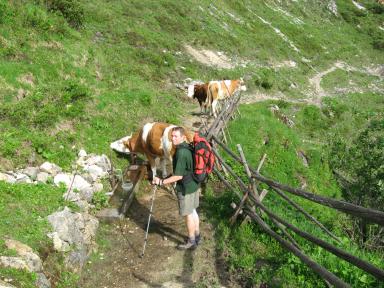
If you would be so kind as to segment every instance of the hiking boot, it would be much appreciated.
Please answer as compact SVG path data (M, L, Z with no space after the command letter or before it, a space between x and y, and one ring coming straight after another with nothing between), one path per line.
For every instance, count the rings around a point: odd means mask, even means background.
M199 235L195 235L195 239L196 245L198 245L202 243L203 242L202 239L201 234L197 234Z
M191 239L189 237L185 244L180 244L176 247L180 250L192 250L196 248L197 246L196 240L195 239Z

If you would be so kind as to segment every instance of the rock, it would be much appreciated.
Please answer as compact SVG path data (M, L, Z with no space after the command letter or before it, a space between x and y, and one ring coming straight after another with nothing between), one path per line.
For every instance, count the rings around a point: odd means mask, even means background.
M47 236L53 240L54 249L57 251L64 252L69 251L70 247L69 243L61 240L58 233L56 232L51 232L53 233L48 233Z
M78 154L78 157L86 157L87 156L87 152L83 149L81 149Z
M57 234L50 233L49 237L57 241L60 239L62 248L67 246L64 244L73 245L78 248L86 246L90 246L94 244L95 236L96 231L98 227L98 220L94 217L86 213L76 213L72 212L67 206L62 211L56 212L48 216L48 220ZM55 245L55 250L58 246L60 245ZM55 239L57 235L59 239ZM67 251L65 250L57 250L60 251Z
M94 192L93 187L89 186L90 187L86 187L80 190L79 193L80 194L82 199L86 200L87 202L91 202L91 201L93 197Z
M16 288L16 287L12 285L1 280L0 281L0 288Z
M52 175L53 176L57 175L58 173L62 171L62 169L58 166L55 164L49 162L45 162L40 166L40 170L43 172L47 172L47 173Z
M8 239L5 242L6 247L9 249L15 250L20 257L24 260L27 266L28 271L30 271L37 272L42 271L43 265L42 267L42 262L39 256L33 252L32 248L16 240Z
M0 171L0 181L4 181L8 183L12 183L11 184L16 182L16 178L11 175L6 173L1 173Z
M82 196L79 194L81 193L75 192L71 190L71 191L66 192L68 193L63 194L63 198L67 201L75 202L80 201L82 200Z
M74 272L77 273L81 272L81 270L83 266L86 262L88 258L88 252L85 248L74 251L71 251L67 257L65 259L65 263L66 267L67 267Z
M28 266L26 262L22 259L19 257L1 256L0 257L0 266L4 267L8 267L13 268L19 270L26 270L30 271Z
M58 187L59 183L64 183L67 188L71 187L71 191L76 190L81 191L84 189L90 188L91 184L86 181L83 177L79 175L75 175L74 179L73 180L73 175L69 174L59 173L54 178L54 182Z
M27 175L30 179L34 181L35 179L36 181L37 175L39 172L39 168L37 167L28 167L24 169L23 168L23 173Z
M96 192L101 192L103 189L103 184L98 182L97 182L93 184L93 191Z
M42 273L37 273L37 278L35 283L38 288L51 288L51 284L44 274Z
M46 172L39 172L36 177L36 181L38 182L45 183L47 182L49 178L49 174Z
M101 167L97 165L92 165L84 167L84 170L87 171L92 178L94 183L97 179L105 176L108 175L107 171L105 170Z
M89 210L92 206L93 205L90 205L87 201L83 200L79 200L74 203L79 207L81 212L88 212Z
M16 179L16 183L32 183L32 181L26 174L18 173L14 176L17 176L15 177Z

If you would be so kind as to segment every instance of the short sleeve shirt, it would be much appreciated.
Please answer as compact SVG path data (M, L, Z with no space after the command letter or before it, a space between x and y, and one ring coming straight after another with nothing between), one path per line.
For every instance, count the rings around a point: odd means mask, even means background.
M173 158L173 167L174 175L179 176L184 176L189 175L193 173L193 163L192 152L189 147L189 146L185 141L176 146L176 152ZM182 179L176 182L176 191L182 193L183 195L192 193L197 191L198 187L198 183L192 180L187 183L183 183Z

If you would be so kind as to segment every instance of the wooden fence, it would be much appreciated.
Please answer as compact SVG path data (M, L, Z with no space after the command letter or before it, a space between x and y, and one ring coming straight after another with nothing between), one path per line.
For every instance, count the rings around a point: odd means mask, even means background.
M337 287L351 287L324 267L314 261L303 252L290 233L291 232L332 253L342 259L372 275L381 281L384 281L384 270L379 268L364 260L360 259L345 251L296 227L272 212L262 202L268 192L265 188L262 192L258 187L259 183L263 183L293 207L316 225L329 236L339 242L338 238L314 217L287 196L285 192L298 196L321 205L326 206L379 225L384 226L384 212L363 207L344 201L313 194L302 189L294 188L265 177L260 173L260 169L264 162L266 154L262 159L257 169L250 167L239 143L237 147L239 155L232 151L226 144L228 140L225 130L229 119L237 117L240 113L237 107L240 100L239 94L230 98L222 104L222 108L218 116L209 127L205 126L202 130L206 137L213 145L213 151L216 157L216 165L214 172L227 188L235 193L238 197L239 202L235 206L236 210L230 221L234 223L241 211L258 224L262 230L279 242L283 247L295 255L330 285ZM248 183L244 183L242 179L223 158L220 153L226 153L233 160L244 167L244 171L248 177ZM268 217L277 228L281 230L286 239L281 236L264 221L262 217Z

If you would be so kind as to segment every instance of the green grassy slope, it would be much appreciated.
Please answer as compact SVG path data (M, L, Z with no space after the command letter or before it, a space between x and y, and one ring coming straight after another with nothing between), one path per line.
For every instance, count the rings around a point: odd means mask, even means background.
M244 77L250 94L262 92L269 95L284 94L287 99L301 100L311 98L314 92L308 79L340 61L356 69L348 72L338 69L326 75L321 83L326 94L339 97L326 99L322 110L309 106L282 106L284 112L298 119L294 132L277 123L269 114L265 105L242 107L259 133L243 139L234 134L256 164L261 153L268 152L269 163L264 167L267 174L292 185L299 185L298 174L303 175L313 191L330 196L340 196L326 164L322 163L321 143L327 142L328 126L342 136L356 134L370 116L379 114L383 106L382 98L383 84L379 77L366 73L367 69L375 69L384 63L382 23L384 18L383 8L374 1L363 0L359 2L368 9L360 10L347 0L336 0L338 8L337 17L327 7L328 1L195 1L152 1L146 0L104 1L44 0L12 1L0 0L0 171L26 166L28 162L35 165L49 160L68 170L80 148L85 148L87 152L109 153L109 143L129 133L147 121L162 121L180 123L182 116L197 106L174 86L187 78L204 80ZM25 242L38 250L45 245L45 225L38 220L62 205L60 198L62 191L43 186L36 187L19 199L19 193L25 187L2 184L0 191L1 207L8 207L16 202L31 204L31 221L37 225L31 238L19 230L10 236ZM232 69L220 69L199 63L185 51L185 45L200 49L220 51L239 64ZM248 250L251 246L239 244L240 256L232 261L234 269L245 269L244 277L248 283L273 279L269 270L259 276L241 265L254 265ZM266 134L270 137L275 151L280 147L282 139L289 139L288 148L275 155L259 146L257 153L251 153L255 141ZM5 231L6 227L19 225L21 220L0 208L0 230ZM314 162L310 170L305 169L293 154L299 148L304 149ZM1 277L10 276L30 288L33 276L1 270ZM275 256L265 247L270 239L263 235L264 244L258 246L260 255L269 258L285 254L274 244ZM41 211L34 205L39 206L46 193L53 194L47 210ZM306 269L285 256L278 260L285 264L292 264L297 269ZM256 227L246 227L242 233L249 236ZM241 130L242 123L234 123L234 130ZM295 67L287 67L287 61L294 61ZM284 272L279 277L295 279ZM304 276L291 282L301 284ZM337 116L331 120L327 118L330 112ZM302 146L302 140L315 145ZM222 230L229 232L228 228L223 223ZM321 220L329 221L330 213ZM251 117L257 110L258 118ZM280 135L281 139L275 139L273 135ZM229 212L220 210L221 216ZM306 275L312 282L314 277Z
M281 91L293 98L305 98L309 88L307 76L329 66L337 60L361 67L382 63L383 57L381 50L373 49L372 42L378 37L368 35L363 28L377 31L382 14L374 14L370 11L364 16L357 16L353 5L347 1L339 1L349 23L340 16L336 17L326 8L326 4L315 4L310 1L302 2L290 2L280 5L274 2L251 2L237 3L222 1L212 4L208 1L163 1L159 2L147 1L57 1L46 2L63 3L61 10L72 12L72 16L62 17L66 13L49 10L49 5L26 1L1 1L0 42L1 71L0 78L0 116L2 121L0 147L1 156L16 165L24 163L32 152L37 152L39 162L44 159L68 166L76 150L81 147L97 152L107 152L109 142L119 137L148 120L179 122L180 114L186 112L189 107L183 93L173 85L188 77L204 80L246 76L249 89L258 89L263 82L271 93ZM226 52L228 56L242 60L248 65L224 71L205 66L193 60L182 48L186 43L194 47ZM296 61L297 68L273 68L274 64L289 60ZM297 48L297 52L280 36L273 31L278 28ZM367 24L361 28L357 28L356 20ZM298 88L290 88L293 82ZM303 59L312 60L308 64Z

